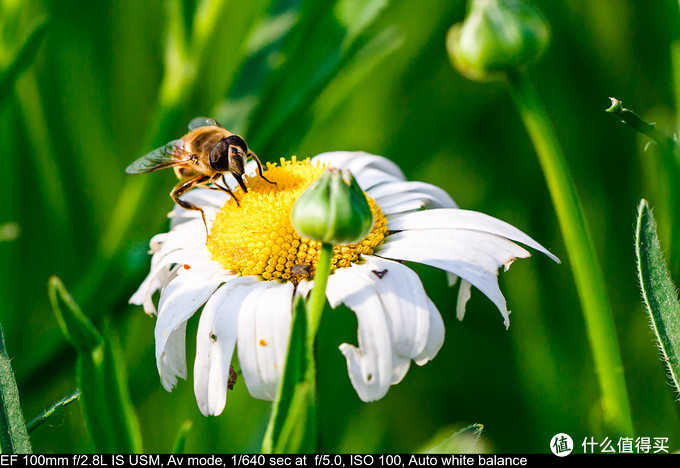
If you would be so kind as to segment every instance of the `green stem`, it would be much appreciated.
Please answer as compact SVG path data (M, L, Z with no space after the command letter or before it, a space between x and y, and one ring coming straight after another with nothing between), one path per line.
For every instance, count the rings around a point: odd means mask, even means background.
M669 137L657 129L655 124L647 122L634 112L629 109L624 108L621 101L615 98L610 97L612 105L605 111L618 117L623 122L629 125L637 131L649 137L661 147L663 153L667 153L673 156L675 152L675 148L676 144L675 140Z
M53 415L58 411L74 401L80 399L80 391L78 388L76 391L60 400L45 411L30 421L26 426L27 431L29 434L44 423Z
M309 327L308 330L308 337L312 343L317 333L323 311L326 301L326 287L330 273L331 261L333 254L333 244L322 243L319 259L314 278L314 285L307 304L307 311Z
M537 153L552 198L566 246L581 303L592 353L602 395L603 415L606 423L621 435L633 436L633 426L623 369L614 322L601 269L577 193L556 136L546 112L526 75L518 72L509 76L510 90Z
M659 131L654 124L647 122L634 112L623 107L621 101L611 97L612 106L605 110L640 133L650 138L658 147L658 152L661 157L661 165L654 163L650 164L654 171L655 191L665 197L656 204L663 208L659 210L664 213L664 230L661 234L662 239L666 234L670 240L667 244L665 253L676 271L680 265L680 261L674 253L673 249L680 246L680 229L674 228L676 215L674 208L678 199L678 188L680 188L680 150L675 139ZM672 46L673 65L675 69L680 68L680 45L676 42ZM651 162L643 160L643 165ZM676 80L680 79L679 75L675 76ZM680 81L675 85L680 87Z

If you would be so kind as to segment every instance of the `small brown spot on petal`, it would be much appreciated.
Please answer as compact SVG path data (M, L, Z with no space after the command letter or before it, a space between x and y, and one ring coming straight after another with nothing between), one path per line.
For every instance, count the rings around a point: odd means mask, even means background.
M260 339L259 342L260 345L263 346L267 346L267 341L263 339Z
M372 273L376 275L379 279L381 279L386 275L388 271L387 269L382 269L384 270L372 270Z
M190 265L186 264L184 264L183 267L185 270L189 270L191 267Z

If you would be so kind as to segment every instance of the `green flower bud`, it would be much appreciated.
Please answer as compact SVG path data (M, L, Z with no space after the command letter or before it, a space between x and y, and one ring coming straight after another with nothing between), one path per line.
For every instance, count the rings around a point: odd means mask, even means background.
M534 8L520 0L472 0L469 14L464 21L451 27L447 34L447 48L452 63L462 74L474 81L489 81L505 79L506 73L516 70L522 66L535 60L541 56L549 41L549 28Z
M341 170L334 168L329 168L297 199L291 211L291 222L299 235L313 240L336 245L356 243L364 239L371 231L373 224L373 216L368 202L365 195L349 171L343 174Z

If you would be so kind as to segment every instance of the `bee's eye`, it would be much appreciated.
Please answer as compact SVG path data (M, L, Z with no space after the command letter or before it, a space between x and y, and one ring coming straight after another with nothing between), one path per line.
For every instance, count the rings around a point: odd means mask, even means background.
M223 139L211 150L209 158L210 164L212 168L217 171L222 172L229 170L229 154L228 150L229 146L225 139Z

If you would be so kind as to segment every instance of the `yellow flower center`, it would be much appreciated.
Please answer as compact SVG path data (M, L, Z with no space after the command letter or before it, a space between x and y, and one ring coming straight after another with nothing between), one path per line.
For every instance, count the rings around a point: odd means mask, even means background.
M243 275L259 275L268 280L275 279L288 280L297 284L302 278L313 277L318 261L321 243L299 236L290 222L290 212L296 200L325 170L319 164L313 166L309 159L298 162L294 156L289 162L282 158L280 165L268 163L264 176L277 185L271 184L258 176L246 178L248 193L236 192L240 207L231 197L219 211L208 236L207 245L213 259L219 262L227 269L238 272ZM331 261L331 273L337 268L347 267L360 260L362 254L371 254L384 238L387 232L387 221L376 202L367 196L374 218L374 225L369 235L359 243L334 247L334 255Z

